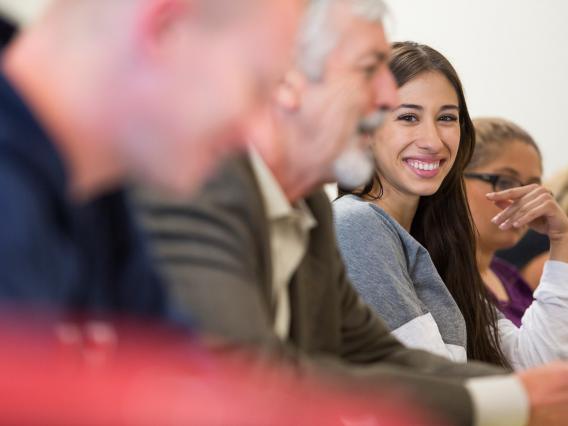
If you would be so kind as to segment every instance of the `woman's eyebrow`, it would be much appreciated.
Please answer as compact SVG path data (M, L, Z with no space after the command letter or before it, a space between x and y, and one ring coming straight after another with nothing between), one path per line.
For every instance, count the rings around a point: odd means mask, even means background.
M458 110L459 112L459 106L451 104L449 104L441 107L440 110Z
M425 108L421 106L414 104L402 104L400 105L393 110L396 110L404 108L420 110L422 110Z
M511 175L514 177L519 177L520 175L515 169L508 167L503 167L496 170L497 173L503 173Z

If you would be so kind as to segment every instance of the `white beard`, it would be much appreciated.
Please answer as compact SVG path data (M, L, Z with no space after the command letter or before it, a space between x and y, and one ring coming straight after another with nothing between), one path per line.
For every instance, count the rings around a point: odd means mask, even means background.
M372 157L369 153L358 147L352 145L339 156L335 162L333 168L335 177L340 187L347 189L353 189L365 184L370 181L374 170L374 162Z
M339 185L346 189L354 189L369 182L373 174L375 163L370 151L361 148L358 139L361 133L373 134L381 127L385 120L388 112L380 110L369 115L361 120L358 126L358 133L343 152L336 160L333 167L335 177Z

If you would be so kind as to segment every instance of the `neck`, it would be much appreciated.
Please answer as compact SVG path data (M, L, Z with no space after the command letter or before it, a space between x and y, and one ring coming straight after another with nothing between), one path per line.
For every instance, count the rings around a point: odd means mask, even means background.
M21 95L52 141L61 156L69 178L69 195L79 201L86 201L117 185L120 180L121 173L117 163L117 155L111 152L109 138L105 137L105 128L97 108L98 104L92 95L97 92L89 89L89 75L94 75L88 70L92 63L85 64L85 60L76 60L72 54L56 43L50 30L33 29L25 33L5 52L2 66L3 72Z
M289 173L293 166L282 164L277 164L274 168L270 167L276 178L280 184L286 196L290 203L294 203L310 194L316 189L324 185L310 180L311 176L307 175Z
M383 190L383 196L379 199L372 201L377 205L387 212L392 217L405 229L410 233L411 226L417 210L420 197L403 194L384 185Z
M300 173L294 173L296 168L285 161L285 158L272 155L264 155L261 151L260 154L282 189L288 201L292 204L305 197L311 193L319 185L310 180L310 176L304 175Z
M490 266L495 253L495 251L482 246L478 240L476 252L476 257L477 265L481 275L486 274L490 270Z
M264 124L269 123L268 126L254 128L254 132L249 133L251 143L263 160L279 184L288 201L292 204L308 195L322 183L313 178L319 174L312 171L305 172L301 170L297 163L292 165L286 154L285 144L282 140L282 136L273 118L261 122Z

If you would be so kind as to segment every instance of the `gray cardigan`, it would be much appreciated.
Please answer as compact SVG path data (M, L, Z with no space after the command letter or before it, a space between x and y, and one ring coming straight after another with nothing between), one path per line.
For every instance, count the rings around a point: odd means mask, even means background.
M465 321L457 305L436 270L427 250L419 243L401 226L381 208L352 195L347 195L334 202L335 221L339 245L348 270L348 275L362 297L381 315L395 335L407 345L424 349L447 356L456 361L466 361L466 343L467 339Z

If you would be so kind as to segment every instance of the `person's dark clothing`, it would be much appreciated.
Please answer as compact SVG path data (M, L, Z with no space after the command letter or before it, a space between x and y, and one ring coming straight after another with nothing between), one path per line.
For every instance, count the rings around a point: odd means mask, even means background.
M544 253L549 251L550 245L548 236L544 235L530 229L525 236L513 247L505 250L501 250L496 253L496 257L504 260L515 267L519 270L523 269L531 260Z
M525 312L533 301L533 293L531 289L521 276L516 268L501 259L494 258L491 264L491 269L498 277L503 284L509 298L509 301L500 301L491 293L492 296L499 310L519 328L522 322L522 318Z
M0 303L7 308L23 306L58 312L64 312L138 315L151 317L162 316L165 311L165 292L147 254L141 234L135 224L123 191L118 191L101 197L85 205L74 203L68 195L69 183L63 163L49 137L8 81L0 74Z

